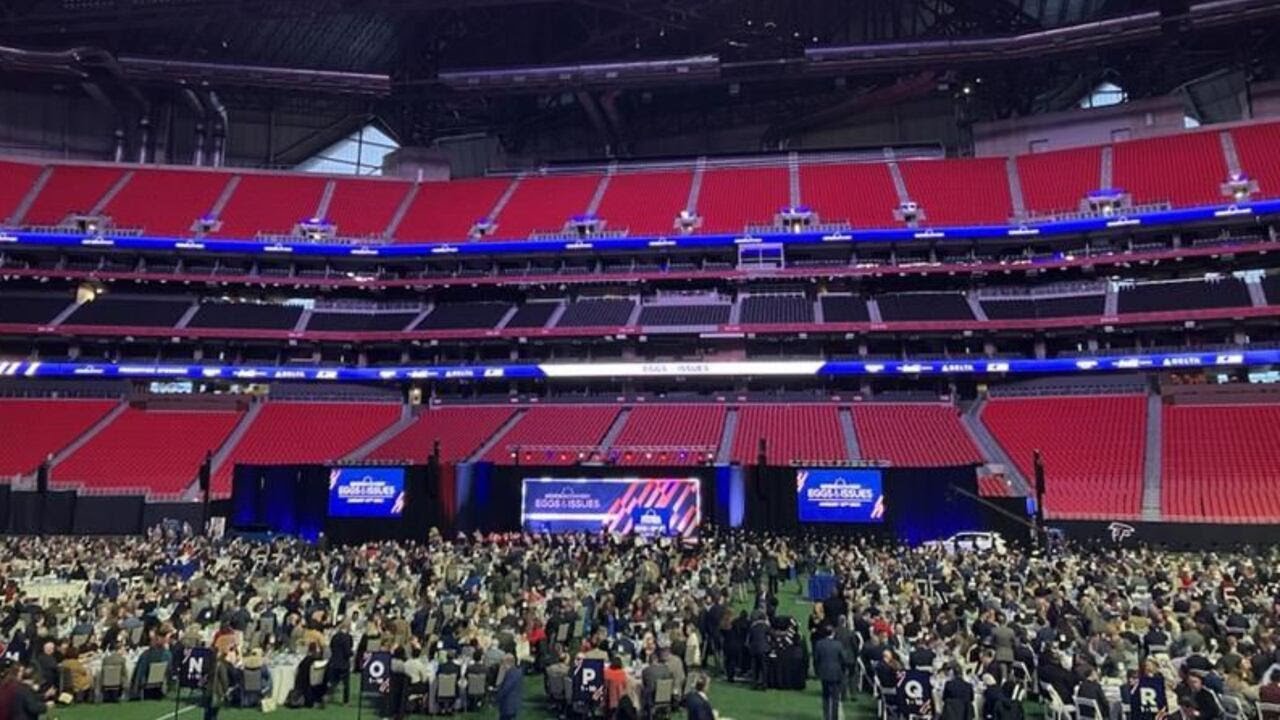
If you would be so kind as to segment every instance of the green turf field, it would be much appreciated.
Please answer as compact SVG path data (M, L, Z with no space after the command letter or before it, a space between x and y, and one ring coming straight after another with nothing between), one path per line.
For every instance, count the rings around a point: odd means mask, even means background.
M818 684L812 679L804 692L775 690L764 692L754 691L745 686L717 682L713 677L709 698L723 720L821 720L820 691ZM168 702L154 701L58 708L53 716L61 720L167 720L173 716L174 706L172 699ZM281 720L343 720L357 718L355 703L349 706L331 704L324 710L280 709L271 714ZM544 705L541 677L528 677L526 681L524 716L525 720L551 720L555 717ZM779 613L793 616L806 628L811 607L796 590L793 581L782 588L779 594ZM852 720L870 720L874 715L874 705L869 697L860 697L857 701L846 704L846 716ZM218 720L244 720L263 717L259 710L223 709ZM492 708L472 713L463 713L453 716L466 720L490 720L497 715ZM178 720L194 720L203 716L200 708L182 707ZM367 707L362 717L373 719L377 715ZM684 713L677 713L676 718L682 718Z
M754 692L744 686L732 686L713 682L709 696L723 720L821 720L820 693L814 681L805 692L787 691ZM167 720L173 716L173 702L147 701L59 708L54 716L60 720ZM356 718L356 707L331 704L325 709L279 709L270 715L281 720L343 720ZM544 707L541 679L530 677L526 682L524 720L552 720L555 716ZM223 709L218 720L245 720L264 717L259 710ZM873 714L871 701L867 699L848 704L849 717L869 720ZM472 713L461 713L452 717L468 720L491 720L497 716L492 708ZM203 716L200 708L183 706L177 720L197 720ZM362 717L374 720L376 714L367 707ZM684 713L677 713L676 718L682 718Z

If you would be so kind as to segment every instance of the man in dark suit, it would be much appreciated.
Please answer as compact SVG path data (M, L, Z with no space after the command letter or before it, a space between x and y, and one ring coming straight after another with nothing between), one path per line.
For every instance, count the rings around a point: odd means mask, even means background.
M1104 690L1099 681L1099 675L1096 668L1090 667L1085 678L1079 684L1075 691L1075 697L1087 699L1094 701L1102 714L1097 718L1081 718L1081 720L1106 720L1109 715L1110 702ZM1065 703L1072 704L1075 700L1068 698L1062 698Z
M858 639L855 633L848 625L847 616L842 615L837 617L837 625L832 636L844 647L847 657L846 676L843 691L847 699L853 699L859 688L855 687L858 647Z
M326 671L326 681L330 689L340 683L342 687L342 701L344 705L349 702L350 688L350 680L354 647L353 639L347 630L345 624L340 624L330 640L330 656Z
M840 704L847 666L853 661L844 645L831 634L828 628L823 627L818 632L826 634L814 645L814 662L816 673L822 684L822 708L824 720L838 720Z
M951 664L947 669L948 678L943 687L942 706L939 720L972 720L973 716L974 694L973 686L965 680L959 668Z
M686 716L687 720L715 720L715 714L706 694L709 681L706 675L699 673L692 682L693 688L685 698Z
M522 702L523 675L513 656L508 654L504 656L500 666L500 672L502 679L495 692L495 701L497 705L499 720L514 720L518 717Z
M763 690L767 689L766 666L766 658L770 648L770 625L763 612L757 611L748 632L747 643L747 649L751 659L753 688Z
M1039 679L1041 683L1047 683L1056 691L1063 703L1070 704L1073 697L1075 688L1079 680L1075 673L1062 665L1060 656L1056 653L1052 653L1043 659L1039 669Z

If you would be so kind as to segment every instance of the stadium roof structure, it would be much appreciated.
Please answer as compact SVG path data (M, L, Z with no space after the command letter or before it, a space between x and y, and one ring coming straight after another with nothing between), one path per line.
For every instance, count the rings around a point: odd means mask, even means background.
M1277 4L1263 0L1156 2L1152 0L787 0L276 0L264 3L239 0L106 0L91 3L21 0L0 13L0 84L25 87L120 85L144 96L188 89L214 89L232 107L258 107L289 102L335 115L374 112L388 123L402 144L422 144L461 132L494 132L513 145L527 132L550 126L587 128L616 147L637 136L660 136L695 125L764 124L778 127L766 137L778 140L797 115L826 118L944 92L964 102L968 120L1069 108L1102 80L1117 79L1132 99L1163 94L1223 68L1255 77L1274 65Z

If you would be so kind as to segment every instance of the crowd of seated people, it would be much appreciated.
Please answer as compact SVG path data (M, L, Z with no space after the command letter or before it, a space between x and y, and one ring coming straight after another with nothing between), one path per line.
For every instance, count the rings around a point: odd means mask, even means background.
M186 648L210 647L217 657L206 694L210 706L307 707L352 700L362 661L370 652L391 652L391 680L377 700L385 717L441 713L492 704L509 717L525 672L541 676L547 703L569 715L588 710L566 681L579 658L600 660L606 668L600 711L613 718L647 717L684 707L691 717L709 717L709 677L765 689L800 689L816 673L830 696L874 693L884 713L962 720L1018 720L1024 699L1037 698L1056 716L1070 709L1094 720L1121 720L1140 683L1162 687L1165 713L1189 720L1277 720L1273 703L1280 701L1280 557L1274 550L1190 555L1147 549L1061 547L1039 556L1013 547L999 557L838 538L788 537L708 530L698 543L584 536L480 535L328 548L295 540L206 539L170 527L135 539L13 538L0 539L0 652L10 665L0 702L103 702L166 696ZM830 589L805 618L788 616L787 578L824 577Z

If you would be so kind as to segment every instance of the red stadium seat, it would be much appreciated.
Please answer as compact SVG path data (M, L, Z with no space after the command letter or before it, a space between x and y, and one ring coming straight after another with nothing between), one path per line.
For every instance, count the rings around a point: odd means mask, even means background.
M23 219L22 224L50 226L61 224L70 214L89 214L124 173L123 167L77 166L58 165L54 167L52 174L33 203Z
M606 222L605 230L626 230L631 235L671 235L674 230L676 217L686 206L692 183L692 171L679 172L644 172L615 174L611 179L596 215Z
M335 226L338 236L352 238L380 238L387 229L396 211L412 186L406 182L385 180L338 180L326 214L326 220Z
M242 176L227 205L219 215L221 225L214 236L231 238L252 238L259 234L274 235L289 235L298 223L312 219L317 211L327 180L323 178L303 175L246 174Z
M1130 194L1135 204L1169 201L1174 207L1221 204L1225 202L1220 185L1227 180L1227 166L1218 133L1214 130L1182 135L1123 142L1114 145L1113 186Z
M145 489L148 493L170 495L180 493L195 480L206 453L218 450L242 416L240 412L204 411L166 411L129 408L54 469L51 480L62 483L79 484L95 490L118 489Z
M39 176L43 169L41 165L22 163L0 162L0 227L8 222Z
M790 205L788 170L784 167L743 169L711 169L704 173L696 211L703 219L699 232L741 234L748 225L770 225L779 211Z
M983 407L981 419L1023 475L1030 481L1034 476L1032 450L1041 450L1046 470L1045 510L1050 517L1071 518L1135 517L1141 512L1146 424L1146 398L1142 396L995 398Z
M1163 408L1162 467L1162 510L1166 517L1177 520L1271 522L1280 521L1280 494L1276 482L1280 465L1280 445L1276 439L1276 428L1280 426L1280 405L1168 405Z
M937 161L925 160L900 162L899 166L910 199L920 205L924 211L925 223L932 226L970 224L1006 224L1013 213L1005 158L984 158L978 159Z
M528 177L523 179L496 219L497 227L492 238L497 239L526 239L533 233L561 233L566 223L573 217L585 214L601 179L600 175L576 175L570 176Z
M54 454L64 449L113 409L118 403L113 400L30 400L0 399L0 478L33 473L48 455Z
M250 427L215 473L212 488L214 495L229 495L235 464L325 463L338 461L397 421L400 416L401 406L394 404L299 402L267 402Z
M512 447L521 447L520 465L561 465L576 464L580 459L572 447L594 447L602 440L619 412L619 407L611 405L586 405L582 406L543 406L530 408L483 458L491 462L507 464L512 462Z
M202 171L137 169L133 176L106 206L105 211L117 228L140 229L147 235L170 236L190 236L196 220L205 217L214 206L233 175Z
M422 183L414 200L393 236L399 242L451 241L455 242L466 241L473 226L479 220L487 217L512 180L503 178Z
M1018 156L1017 164L1025 208L1030 216L1079 212L1081 201L1091 192L1101 189L1101 148L1089 147Z
M983 459L962 424L956 408L950 404L903 403L899 404L863 404L853 406L854 422L862 457L871 460L885 460L896 466L919 467L950 466L981 463Z
M435 441L439 441L442 462L451 463L466 460L511 417L515 409L503 406L481 406L477 407L448 407L423 410L414 423L372 451L366 459L375 460L425 462L429 457Z
M733 462L755 465L757 458L758 443L761 438L766 439L766 457L771 465L787 465L793 462L836 462L848 460L848 453L839 423L838 408L833 405L745 405L740 407L731 458Z
M1233 128L1230 132L1234 141L1241 168L1244 174L1258 182L1260 197L1269 198L1280 197L1280 124L1275 122Z
M816 213L823 224L848 222L854 227L890 227L900 224L893 215L900 202L886 163L865 163L801 165L799 170L801 189L801 204Z
M613 444L611 454L616 455L618 464L631 465L688 465L705 464L707 459L703 453L688 450L697 447L711 448L712 460L721 440L726 412L726 407L715 405L645 405L632 408L623 429ZM639 450L644 447L669 449L656 451Z

